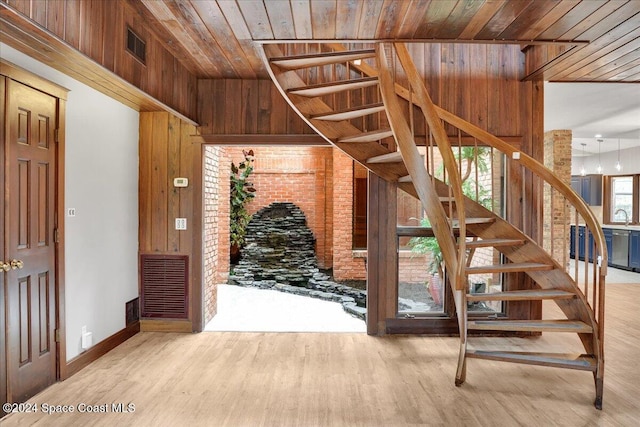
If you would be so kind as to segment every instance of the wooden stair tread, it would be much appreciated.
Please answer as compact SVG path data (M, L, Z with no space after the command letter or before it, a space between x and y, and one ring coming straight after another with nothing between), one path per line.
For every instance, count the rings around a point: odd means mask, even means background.
M455 198L451 196L439 196L439 198L440 202L445 203L455 203Z
M321 120L336 121L347 120L365 116L379 112L384 111L384 106L381 102L376 104L364 105L342 110L318 114L310 116L311 119Z
M477 330L490 330L511 331L534 332L564 332L587 333L594 332L591 326L581 321L560 319L562 320L476 320L468 322L468 329Z
M377 163L395 163L403 161L402 156L400 152L396 151L397 152L393 152L373 157L367 160L366 163L372 164Z
M394 135L390 128L381 128L376 130L353 135L343 137L338 139L338 143L361 142L371 142L380 140Z
M485 218L487 217L479 217L475 218L473 217L469 217L464 220L466 225L473 224L489 224L495 222L495 218L491 217ZM459 228L459 221L460 220L454 219L452 224L454 228Z
M473 241L469 241L465 242L465 246L468 248L495 247L504 246L516 246L524 244L524 239L514 239L494 238L489 239L482 239Z
M474 294L467 294L467 301L508 301L531 300L567 299L574 298L575 294L565 291L553 289L545 290L536 289L532 290L522 290L501 292Z
M343 51L333 52L322 52L311 54L298 55L281 57L270 58L269 61L280 68L290 70L346 62L374 57L375 53L375 49L366 49L364 50Z
M312 85L296 88L287 89L287 93L308 97L315 97L338 93L343 91L364 88L378 84L378 79L375 77L365 77L367 78L357 79L336 81Z
M499 351L469 350L467 353L467 357L471 358L500 361L533 365L555 367L595 372L597 367L597 362L593 355L583 354L547 353L523 352Z
M551 270L555 268L552 264L532 263L510 263L506 264L502 264L478 266L466 268L466 273L469 274L495 273L506 272L517 272L538 271Z

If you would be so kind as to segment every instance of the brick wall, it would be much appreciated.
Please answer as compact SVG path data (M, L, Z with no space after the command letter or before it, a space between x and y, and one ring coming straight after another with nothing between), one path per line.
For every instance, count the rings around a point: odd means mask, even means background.
M568 263L568 245L569 239L568 232L571 219L565 210L565 200L557 191L551 192L550 187L545 184L544 189L544 207L543 246L548 252L553 254L554 258L561 263L566 259ZM554 172L565 183L569 184L571 179L571 148L572 132L568 130L554 130L544 133L544 164Z
M256 189L256 196L248 206L249 213L253 213L273 202L291 202L300 207L305 214L308 226L312 231L316 240L316 252L320 267L327 268L332 267L332 212L331 208L332 180L332 147L244 147L242 148L226 148L228 155L236 164L243 159L242 150L252 148L255 154L254 171L250 178Z
M256 198L248 205L249 212L253 213L275 201L285 201L294 203L300 207L306 215L308 224L316 239L316 251L320 266L324 268L333 268L333 275L338 280L366 280L366 251L353 251L353 176L366 176L366 170L358 166L354 169L353 160L338 150L326 147L228 147L224 149L230 165L231 160L237 163L243 160L242 149L253 149L255 156L255 171L251 178L256 190ZM423 281L426 273L426 265L424 259L407 257L404 261L403 274L407 275L408 280ZM406 211L405 216L412 217L418 216L420 211L420 203L408 196L401 199ZM415 225L416 221L405 218L407 223Z
M229 268L229 170L230 159L221 147L205 146L204 151L203 182L204 200L204 247L203 251L204 277L204 307L205 323L209 322L215 315L217 311L217 283L223 283L227 280Z
M360 254L354 256L352 234L353 220L353 177L354 171L352 159L336 149L333 153L333 258L333 275L336 280L366 280L365 258Z
M428 266L431 256L414 253L409 250L401 250L399 254L398 276L398 283L426 283L430 275L428 272Z

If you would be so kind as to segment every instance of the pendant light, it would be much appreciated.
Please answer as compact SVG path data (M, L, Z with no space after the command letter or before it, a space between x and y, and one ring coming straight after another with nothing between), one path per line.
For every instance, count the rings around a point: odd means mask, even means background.
M622 166L620 162L620 139L618 139L618 153L617 161L615 167L615 168L619 173L622 169Z
M582 166L580 172L581 175L584 176L586 175L586 171L584 165L584 159L586 154L585 153L585 149L586 143L581 143L582 147L583 154L582 159Z
M598 163L597 170L598 174L601 174L602 172L601 159L601 143L604 141L601 139L597 139L598 145Z

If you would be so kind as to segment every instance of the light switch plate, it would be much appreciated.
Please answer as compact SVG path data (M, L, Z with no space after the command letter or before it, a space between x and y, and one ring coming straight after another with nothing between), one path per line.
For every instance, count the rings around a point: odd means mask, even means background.
M187 219L185 218L176 218L175 221L175 229L178 230L187 230Z

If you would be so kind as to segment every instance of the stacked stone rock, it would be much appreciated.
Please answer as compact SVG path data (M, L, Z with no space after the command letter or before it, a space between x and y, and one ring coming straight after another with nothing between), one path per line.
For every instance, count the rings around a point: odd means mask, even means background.
M315 254L315 239L311 230L307 227L305 214L295 204L286 202L275 202L253 215L247 229L246 242L240 262L233 270L229 278L230 284L280 290L286 292L328 300L342 303L345 310L364 319L366 296L367 292L332 282L327 275L319 271Z

